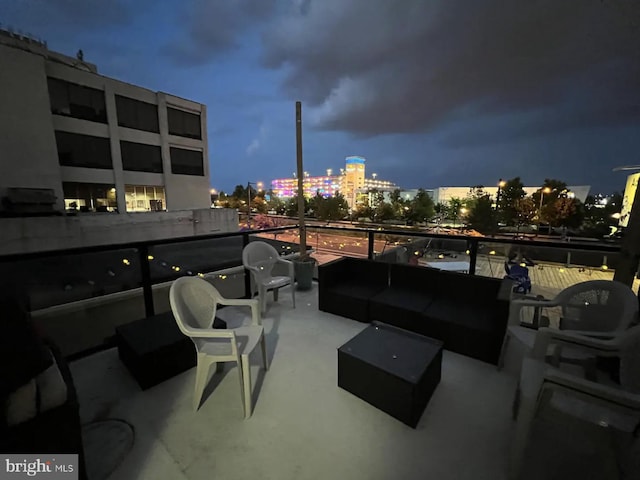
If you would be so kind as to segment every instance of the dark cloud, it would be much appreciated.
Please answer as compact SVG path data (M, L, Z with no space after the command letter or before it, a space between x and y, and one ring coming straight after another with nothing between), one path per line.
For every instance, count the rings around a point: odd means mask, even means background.
M75 30L86 30L128 23L133 15L134 2L123 0L22 0L16 1L6 0L0 6L0 22L6 22L9 17L15 24L10 26L16 29L30 28L35 29L45 29L49 27L71 27Z
M616 7L621 3L604 0L535 0L524 2L489 0L478 2L451 0L389 2L385 0L325 0L304 2L305 8L293 9L273 23L265 35L265 65L274 68L286 67L289 73L284 88L290 96L301 99L312 107L310 118L322 129L346 131L366 135L406 132L428 131L452 121L494 115L543 110L546 115L533 115L531 128L543 131L551 125L557 129L637 121L640 102L640 34L629 18L630 13L638 19L637 11L622 12Z
M187 26L186 36L173 40L165 46L165 51L178 65L203 65L219 54L238 46L239 40L248 29L265 20L273 13L276 4L275 0L237 0L232 2L216 0L193 0L189 5L183 19Z

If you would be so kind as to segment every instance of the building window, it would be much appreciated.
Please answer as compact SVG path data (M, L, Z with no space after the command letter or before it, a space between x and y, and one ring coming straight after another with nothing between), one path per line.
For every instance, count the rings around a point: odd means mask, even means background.
M101 184L70 182L63 182L63 188L65 208L68 213L85 212L112 212L117 211L116 190L114 185L106 184Z
M48 78L48 84L51 108L51 113L58 115L62 115L102 123L107 123L104 91L88 87L78 85L54 78Z
M161 148L157 146L124 141L120 141L122 164L124 170L158 173L162 173L163 171Z
M180 174L204 176L203 154L202 151L196 150L191 150L173 147L170 147L171 163L172 174Z
M148 103L115 94L118 121L118 125L124 127L147 131L155 133L159 133L159 126L157 106L153 104Z
M125 190L126 208L127 212L136 212L159 211L166 210L166 204L165 191L164 187L158 186L125 185Z
M168 129L170 134L178 136L196 139L201 139L201 122L200 115L168 107Z
M55 132L59 161L60 165L67 166L95 168L112 169L112 163L110 146L110 142L108 138L91 136L59 131Z

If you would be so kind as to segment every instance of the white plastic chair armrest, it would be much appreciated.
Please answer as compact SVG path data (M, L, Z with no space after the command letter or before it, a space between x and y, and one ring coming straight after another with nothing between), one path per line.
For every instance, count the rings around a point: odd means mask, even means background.
M620 389L587 380L577 376L566 373L556 369L548 369L545 374L545 380L561 385L576 391L583 392L594 397L608 401L617 403L623 406L634 409L640 409L640 394L636 394Z
M247 306L251 308L252 314L252 325L261 325L260 308L260 304L258 299L230 299L222 298L217 300L217 304L218 303L222 305L233 306Z
M550 345L554 345L560 347L568 347L572 349L578 349L599 356L607 357L618 356L620 351L619 337L611 337L603 339L584 335L584 332L572 330L561 330L545 327L538 330L531 355L537 359L543 359L547 353ZM562 354L559 348L555 353L558 357ZM603 333L601 332L588 332L591 333Z
M229 306L246 306L251 307L259 303L257 299L235 299L219 298L217 301L218 304Z
M260 273L260 269L258 267L249 265L245 265L244 267L248 270L252 272L259 273Z
M561 304L554 300L539 300L519 299L515 299L511 301L512 307L518 307L520 308L525 306L540 307L553 307L558 306Z
M220 329L206 328L200 329L196 329L183 325L179 328L184 334L192 338L226 338L231 339L235 337L235 334L233 330Z

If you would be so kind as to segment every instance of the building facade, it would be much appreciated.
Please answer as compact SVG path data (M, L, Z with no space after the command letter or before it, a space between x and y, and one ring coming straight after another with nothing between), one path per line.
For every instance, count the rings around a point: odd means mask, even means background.
M345 167L340 169L340 174L334 176L331 169L327 170L327 176L311 176L305 171L303 182L303 196L310 198L319 193L325 197L335 195L338 191L344 196L350 208L354 207L360 198L370 190L375 189L384 192L390 192L399 187L392 182L378 179L375 173L371 178L366 178L365 158L360 156L348 156L345 160ZM271 185L273 193L277 196L283 198L290 198L296 195L298 188L298 178L283 178L272 180Z
M74 58L50 51L44 42L0 30L0 157L0 194L6 212L31 193L51 192L53 210L71 212L137 212L210 208L208 151L206 131L206 106L161 92L155 92L98 74L96 66L83 60L81 52Z

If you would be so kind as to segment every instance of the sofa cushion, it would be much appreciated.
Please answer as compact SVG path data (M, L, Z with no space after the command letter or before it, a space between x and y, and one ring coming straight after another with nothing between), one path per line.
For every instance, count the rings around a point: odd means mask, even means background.
M382 291L385 287L378 284L374 284L365 282L361 282L344 282L328 287L327 290L344 296L360 299L368 299Z
M421 293L410 290L405 290L392 286L387 289L379 293L370 299L371 301L379 304L383 304L403 310L407 310L417 312L423 312L434 300L433 295L427 292Z
M392 264L390 270L390 285L399 289L421 292L427 295L432 295L438 292L438 287L440 280L440 270L427 267L418 266L403 264Z
M435 320L445 321L458 326L476 330L492 331L499 327L494 321L495 315L490 306L466 304L461 301L457 302L451 300L441 298L433 301L424 311L424 315Z
M9 427L29 420L38 414L52 409L64 404L67 400L68 393L67 386L63 378L57 363L55 361L51 366L24 385L15 390L8 398L6 404L6 422Z

